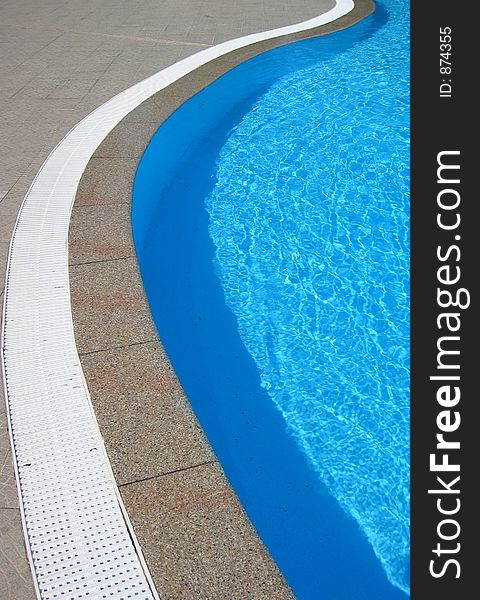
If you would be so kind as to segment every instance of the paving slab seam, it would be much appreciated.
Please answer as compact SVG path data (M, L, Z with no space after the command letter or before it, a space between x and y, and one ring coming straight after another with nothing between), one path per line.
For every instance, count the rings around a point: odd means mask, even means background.
M113 350L120 350L129 348L153 343L158 341L158 337L153 337L148 339L134 342L127 344L116 346L110 346L107 348L93 350L81 352L79 352L79 357L85 356L89 356L95 354L109 352Z
M161 473L147 477L126 482L118 485L119 489L136 484L142 483L148 481L158 479L179 473L202 467L208 465L218 464L219 460L215 459L213 460L207 461L192 465Z
M136 257L133 253L132 255L124 256L116 258L108 258L96 260L86 261L79 261L74 263L70 263L70 267L80 266L93 264L113 262L116 261L128 260Z
M94 413L74 339L70 307L67 238L70 214L80 178L97 146L125 116L155 93L216 58L253 44L261 45L266 39L283 38L286 44L300 31L316 29L349 13L353 8L352 0L339 0L334 8L321 16L301 24L243 37L211 47L183 60L119 94L77 124L54 149L36 176L24 200L16 222L9 250L4 299L1 353L9 429L28 556L34 577L35 590L39 598L80 597L78 590L99 598L108 589L109 597L126 598L132 590L145 598L159 598L131 524L111 468ZM68 574L52 575L51 547L43 539L48 531L52 534L60 558L69 568ZM107 557L110 564L108 577L92 577L92 559L102 562ZM119 578L126 567L131 576L128 585ZM217 467L217 460L210 460L196 466ZM112 539L113 548L105 552L103 542ZM40 515L49 511L55 514L50 521ZM74 558L71 554L71 545L81 548ZM231 493L226 487L223 495ZM70 521L66 528L60 524Z

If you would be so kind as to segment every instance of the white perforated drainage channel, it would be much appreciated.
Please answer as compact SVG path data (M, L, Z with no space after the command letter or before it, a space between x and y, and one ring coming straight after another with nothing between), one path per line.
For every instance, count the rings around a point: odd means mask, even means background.
M338 0L336 7L321 16L303 23L233 40L202 51L181 61L121 93L92 113L71 130L52 152L37 175L23 202L11 241L6 278L1 350L10 432L27 550L38 597L47 600L66 598L73 600L100 598L133 599L153 599L158 597L118 492L96 421L75 345L70 305L68 267L68 230L71 210L80 178L92 154L107 134L132 110L150 96L201 65L225 53L262 40L312 28L335 20L354 9L352 0Z

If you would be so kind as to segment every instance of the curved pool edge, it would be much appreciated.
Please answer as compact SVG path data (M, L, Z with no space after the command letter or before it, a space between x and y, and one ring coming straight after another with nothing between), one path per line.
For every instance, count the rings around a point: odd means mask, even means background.
M263 42L229 55L202 67L146 101L121 122L104 141L90 161L79 186L71 227L71 253L74 263L78 262L72 249L76 250L79 262L71 266L74 318L77 340L87 340L93 332L92 319L81 298L86 285L100 295L102 306L107 300L109 289L114 281L115 296L125 297L135 289L133 301L141 306L131 319L111 322L106 337L110 340L123 339L122 348L114 341L100 353L81 356L94 404L98 395L102 417L97 413L117 479L124 477L128 468L116 444L115 434L109 439L110 420L117 421L123 412L116 402L110 402L108 411L102 408L106 389L101 376L107 365L134 362L141 371L140 377L150 382L172 372L168 358L159 368L159 358L164 356L144 294L131 237L130 210L130 194L136 165L144 149L159 126L180 104L239 63L271 48L298 40L303 36L294 35L271 43ZM221 583L233 569L244 574L238 580L239 585L251 584L248 572L253 569L256 574L258 589L268 587L268 598L291 597L287 587L257 535L218 463L208 463L208 459L215 458L182 391L182 402L170 401L169 409L174 409L183 436L190 426L189 444L209 448L198 464L180 451L174 459L179 463L168 468L163 476L151 478L144 491L135 483L119 485L155 581L161 587L167 585L169 568L188 557L191 577L198 577L205 561L215 560L215 570ZM151 513L140 505L163 498L167 488L175 497L192 494L192 484L203 499L205 476L209 480L207 493L221 498L220 508L224 509L226 498L229 509L227 523L218 518L218 506L204 508L200 499L194 503L193 510L200 522L187 529L173 557L159 556L158 552L165 529L160 532L155 528L155 519L164 519L168 538L179 521L162 515L162 511ZM368 1L359 4L355 12L342 20L314 32L305 32L304 38L346 27L369 15L374 5ZM121 188L121 194L109 208L96 205L108 188ZM194 544L186 537L193 532L201 541L203 557L192 562ZM103 240L106 210L114 210L114 231ZM155 427L146 422L138 436L152 441ZM219 556L218 540L233 523L235 535L224 540ZM89 247L86 251L82 241L88 224L94 230L88 239ZM147 476L153 470L147 456L144 466ZM125 340L124 330L137 332ZM153 421L161 418L161 406ZM105 320L105 315L98 311L99 318ZM102 280L101 287L91 283ZM179 471L185 476L178 482ZM100 358L96 366L94 357ZM143 346L149 353L140 351Z
M139 577L149 589L148 594L157 597L115 484L96 423L73 338L68 287L66 239L71 207L78 183L93 151L118 121L159 88L167 86L173 74L173 66L122 93L80 122L53 151L33 182L19 214L10 249L4 300L4 316L2 334L2 356L9 423L27 547L38 595L42 595L42 574L36 566L33 555L44 552L42 547L32 550L31 537L36 528L49 525L34 512L49 507L44 497L33 509L26 505L28 490L49 489L49 477L29 479L28 469L33 462L26 462L25 457L49 461L52 456L39 457L34 453L46 451L30 427L33 393L37 420L37 429L49 440L49 448L64 450L63 439L71 435L73 440L80 428L72 417L72 408L76 416L80 405L87 421L88 454L99 448L101 457L91 467L101 469L100 483L94 491L107 494L128 552L133 552ZM136 266L132 260L129 266L130 278L113 272L113 279L101 281L107 288L114 289L119 278L128 283L126 296L118 292L117 305L127 309L137 302L137 308L142 304L140 288L138 298L128 292L135 288ZM81 304L85 315L91 319L87 305L89 298L97 307L102 295L88 292L89 277L79 282L78 274L72 277L72 304L75 312ZM231 501L225 488L220 495L210 487L209 475L204 473L198 486L203 500L213 497L216 504L219 497L227 504ZM129 513L138 499L138 494L122 488L128 484L115 473ZM215 462L199 439L200 466L211 472L215 470ZM149 136L150 127L137 127L132 114L127 138ZM85 366L86 359L82 355L82 362L95 405L95 377L101 375ZM71 464L80 462L75 451L75 460L70 456L67 460L69 469L59 469L55 476L67 478L71 487ZM278 44L292 42L298 34L291 33L283 38L277 38ZM77 346L83 334L76 315ZM52 400L57 400L54 418L48 412ZM39 379L32 391L33 370L37 371ZM138 521L137 535L143 536L144 526ZM140 343L155 343L150 331L147 338ZM148 328L148 311L140 320ZM193 62L185 58L183 68L190 68ZM321 34L313 29L304 33L309 36ZM87 492L87 512L93 509ZM80 476L76 481L75 493L79 493ZM219 45L231 54L228 43ZM258 42L258 52L263 51L262 42ZM71 255L75 264L75 253L70 245ZM110 141L107 137L101 147L106 147ZM103 346L85 356L104 350ZM139 158L137 154L126 158L134 160ZM63 432L59 432L59 426L67 426ZM66 457L53 456L60 462ZM75 238L75 222L71 238ZM106 236L102 232L100 246ZM61 577L55 584L62 586ZM99 240L92 244L98 249ZM95 260L90 264L107 262ZM108 447L108 436L103 435ZM98 419L99 407L95 406ZM188 415L188 404L184 408ZM149 502L149 494L144 499Z

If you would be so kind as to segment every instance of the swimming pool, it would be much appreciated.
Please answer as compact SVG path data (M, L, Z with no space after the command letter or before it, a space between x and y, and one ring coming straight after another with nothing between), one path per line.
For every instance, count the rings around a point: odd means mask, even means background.
M160 128L141 159L135 180L132 219L135 244L145 288L160 337L199 419L243 505L298 598L399 598L408 593L409 533L409 298L408 193L409 187L408 2L391 0L369 17L346 31L272 50L234 69L183 105Z

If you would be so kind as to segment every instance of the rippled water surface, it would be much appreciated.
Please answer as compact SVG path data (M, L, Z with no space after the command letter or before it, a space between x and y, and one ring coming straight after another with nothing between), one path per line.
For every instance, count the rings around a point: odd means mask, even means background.
M163 343L189 399L227 475L254 524L299 600L400 600L409 590L409 9L407 0L386 0L371 17L344 31L277 49L244 63L189 100L160 127L142 158L135 179L132 222L139 263L152 312Z
M409 159L408 3L404 0L388 0L389 21L372 36L326 62L300 69L280 79L259 99L230 134L220 153L215 172L216 183L206 202L210 220L209 231L215 245L215 260L227 303L236 316L241 338L260 369L261 383L283 415L291 431L324 483L346 512L354 517L368 538L393 584L408 590L409 528Z

